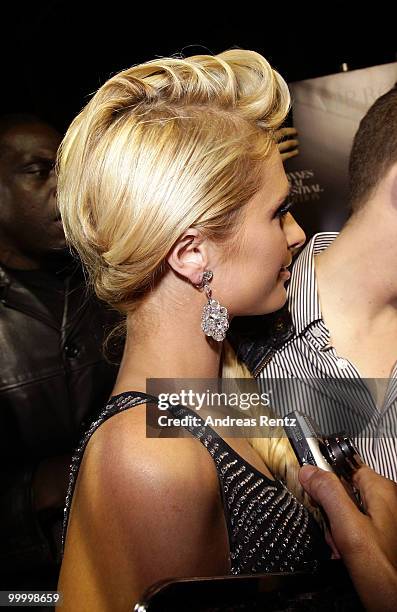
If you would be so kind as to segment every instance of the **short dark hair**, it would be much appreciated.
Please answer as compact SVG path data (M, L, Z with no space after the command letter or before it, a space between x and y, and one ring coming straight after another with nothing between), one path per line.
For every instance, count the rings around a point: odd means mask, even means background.
M10 113L6 114L0 115L0 134L14 127L21 125L29 124L46 123L44 119L35 114L31 113Z
M377 99L361 121L354 139L349 164L349 175L350 207L353 214L366 203L374 190L393 164L397 161L397 89L396 84L391 90Z
M46 120L42 118L38 115L31 113L8 113L0 116L0 157L6 152L6 148L3 141L3 137L9 130L19 126L28 125L33 125L42 124L47 126L52 127Z

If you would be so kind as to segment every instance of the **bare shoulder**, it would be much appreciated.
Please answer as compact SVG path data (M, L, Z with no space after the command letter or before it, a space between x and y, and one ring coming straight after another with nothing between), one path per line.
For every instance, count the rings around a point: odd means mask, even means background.
M152 530L159 530L165 517L169 528L173 520L177 526L184 516L190 521L198 522L205 520L207 511L210 513L219 501L219 486L212 458L199 441L194 438L146 438L146 404L114 416L103 424L92 437L87 446L80 470L76 494L79 500L79 510L84 510L84 500L95 506L95 517L117 516L117 521L112 521L111 526L123 523L136 526L141 521Z
M95 432L87 446L74 493L60 583L64 592L68 593L70 584L78 582L85 591L84 597L90 600L98 590L98 576L106 576L106 580L114 583L117 597L128 595L130 602L152 583L167 577L222 574L228 572L228 542L216 471L211 457L199 441L193 438L146 438L146 406L139 406L112 417ZM109 610L124 610L109 593ZM96 599L93 603L98 610L108 610Z
M202 493L211 493L218 488L216 474L211 457L198 440L192 437L178 438L148 438L146 434L146 409L152 409L144 404L122 412L109 419L95 432L87 446L81 468L82 478L95 489L94 483L110 487L115 495L121 494L124 500L127 495L140 496L139 485L146 497L152 492L156 495L165 491L172 485L174 500L180 490L185 501L186 489L190 485L196 489L197 483L206 484Z

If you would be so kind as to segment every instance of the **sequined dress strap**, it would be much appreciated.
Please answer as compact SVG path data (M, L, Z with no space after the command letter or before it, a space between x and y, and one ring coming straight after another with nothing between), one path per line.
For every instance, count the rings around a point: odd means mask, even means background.
M65 542L66 532L70 511L73 494L80 466L85 449L91 437L101 424L114 415L149 401L153 401L157 404L157 399L142 393L132 392L122 393L112 397L108 403L95 420L91 424L89 428L84 435L73 455L70 469L68 489L65 504L63 521L62 540L62 550L63 552Z
M237 574L276 571L293 571L304 562L318 559L329 558L329 549L326 545L318 526L306 508L277 480L271 480L246 461L194 412L182 405L168 407L168 412L178 419L193 414L196 418L187 421L199 424L184 426L188 431L202 443L213 459L217 472L229 539L231 574ZM158 403L158 398L137 392L126 392L112 398L84 436L72 460L70 479L64 515L63 540L64 544L72 497L83 454L91 436L102 423L117 413L144 403Z
M218 477L229 539L231 574L238 574L281 571L294 571L305 563L320 559L329 559L330 550L325 541L318 525L310 513L290 492L281 481L270 479L243 458L216 432L191 410L183 406L170 406L169 411L178 419L192 414L197 418L188 422L199 422L198 426L188 425L184 427L204 445L214 461Z

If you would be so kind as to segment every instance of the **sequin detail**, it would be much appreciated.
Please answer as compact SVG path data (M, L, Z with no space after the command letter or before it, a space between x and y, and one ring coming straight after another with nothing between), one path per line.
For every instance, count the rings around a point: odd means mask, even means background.
M185 428L204 445L212 458L217 472L229 538L230 560L230 573L236 575L243 574L288 571L296 571L303 563L330 558L330 549L326 544L320 529L310 512L292 495L279 480L271 480L248 463L236 452L213 430L200 419L199 426L189 426ZM115 414L143 403L156 400L144 394L130 392L114 397L87 431L72 460L71 472L64 516L63 544L65 535L74 487L84 451L91 436L102 423ZM181 418L192 414L190 410L182 406L170 406L169 411L175 418Z

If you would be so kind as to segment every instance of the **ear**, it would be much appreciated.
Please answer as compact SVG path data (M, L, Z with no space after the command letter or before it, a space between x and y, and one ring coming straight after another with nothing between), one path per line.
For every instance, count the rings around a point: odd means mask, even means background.
M189 228L178 240L168 255L167 262L173 270L191 282L192 284L197 285L201 283L203 273L207 269L208 261L207 242L199 230L195 228Z

